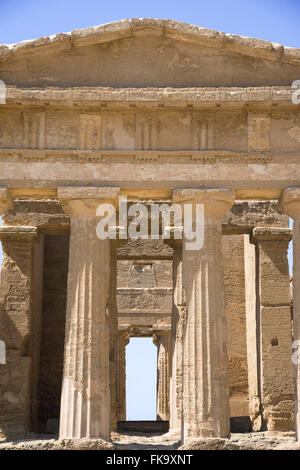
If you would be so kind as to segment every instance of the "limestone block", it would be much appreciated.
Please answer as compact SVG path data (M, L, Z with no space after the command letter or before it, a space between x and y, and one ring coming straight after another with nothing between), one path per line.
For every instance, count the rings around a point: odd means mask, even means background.
M248 145L250 151L268 151L270 148L270 116L268 115L255 112L249 112L248 115Z
M124 288L117 290L117 296L118 312L121 313L129 312L150 313L154 312L161 313L170 313L172 308L172 289L150 289L146 288L134 289L128 289Z
M262 377L262 387L264 395L264 401L267 405L270 402L275 404L279 401L289 399L294 400L295 389L291 359L292 350L291 347L291 311L290 306L280 306L278 307L261 307L261 329L262 333L261 337Z
M3 225L22 225L39 227L39 230L48 233L67 233L69 230L69 218L63 211L59 202L55 200L35 200L27 198L27 200L17 199L14 200L14 207L3 215ZM55 249L59 251L59 244Z
M117 251L118 259L122 258L137 257L137 252L139 259L161 257L172 258L173 252L172 248L168 245L164 244L162 240L136 240L128 239L125 244L118 247Z
M33 255L32 240L37 237L37 229L33 227L1 227L0 236L2 240L4 254L1 273L0 311L1 313L1 335L9 348L15 348L20 350L24 353L28 353L28 342L31 331L32 318L31 317L31 310L33 279L32 280L33 268Z
M49 420L58 420L60 408L61 388L63 369L63 362L66 308L67 292L67 283L69 248L69 235L46 235L44 246L44 274L43 297L43 314L41 338L38 396L39 408L40 431L42 432Z
M290 305L291 299L289 281L289 269L287 261L287 250L288 246L287 242L279 240L275 242L260 242L260 283L261 289L260 296L261 304L266 306L279 305Z
M0 147L7 148L22 148L23 142L22 143L23 135L23 119L22 112L13 108L12 110L0 110L0 134L1 138L0 143Z
M7 363L4 365L0 365L0 437L7 437L21 435L28 430L30 419L30 392L31 370L31 358L21 356L19 351L7 349Z
M224 234L237 233L250 233L255 226L289 227L289 220L287 215L279 212L278 206L278 202L270 200L271 201L236 201L230 211L222 217L223 232Z

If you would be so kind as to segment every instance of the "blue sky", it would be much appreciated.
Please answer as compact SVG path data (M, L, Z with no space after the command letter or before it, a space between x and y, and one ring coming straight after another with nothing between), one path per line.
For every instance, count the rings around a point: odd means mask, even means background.
M187 0L183 1L159 0L144 1L130 0L112 0L108 1L96 0L0 0L0 43L14 43L20 41L91 26L133 17L143 17L168 18L235 34L250 36L273 41L294 47L300 47L300 0ZM128 419L155 419L156 355L156 349L150 340L135 339L127 346L128 366L127 374L128 378Z
M108 1L98 0L0 0L0 42L9 43L71 30L122 19L136 17L149 17L168 18L236 34L245 35L266 39L296 47L300 47L299 28L300 6L299 0L189 0L182 1L160 0L143 1L131 0L112 0Z

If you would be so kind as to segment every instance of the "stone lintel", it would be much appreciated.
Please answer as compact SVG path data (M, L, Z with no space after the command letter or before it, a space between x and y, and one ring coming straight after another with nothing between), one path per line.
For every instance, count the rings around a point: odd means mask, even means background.
M169 324L162 324L161 326L153 328L153 333L156 335L165 335L170 336L171 332L171 328Z
M103 200L110 200L116 198L119 194L121 188L115 187L93 187L85 186L81 187L75 186L65 186L58 188L58 196L59 200L76 200L80 199L87 200L99 199Z
M292 238L292 229L288 228L272 227L255 227L252 232L251 240L254 244L257 241L275 241L280 240L289 242Z
M0 227L0 240L3 241L31 241L37 239L39 234L38 232L38 228L37 227L27 226L2 226L4 227Z
M130 337L153 337L159 335L164 335L162 334L170 335L171 331L171 327L170 324L161 324L161 325L153 327L142 326L140 327L131 326L130 328L130 332L129 333Z

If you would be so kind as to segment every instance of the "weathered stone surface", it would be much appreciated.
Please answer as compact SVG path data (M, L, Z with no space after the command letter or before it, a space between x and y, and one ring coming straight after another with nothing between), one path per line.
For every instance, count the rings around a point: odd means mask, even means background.
M246 434L233 434L230 439L215 439L203 440L197 443L208 450L212 450L218 448L226 450L299 450L299 443L295 442L294 433L282 433L262 432L264 433ZM180 442L177 437L170 434L149 437L144 435L129 435L117 433L113 433L113 443L116 450L170 450L180 448ZM5 441L0 441L0 450L47 450L51 449L56 450L61 449L65 451L66 447L61 447L61 442L54 439L49 439L47 435L33 435L25 440ZM97 442L102 443L98 440L92 442L91 450L97 446ZM85 449L91 448L87 444ZM64 441L64 446L68 441ZM212 446L208 446L209 441Z
M172 259L173 252L172 248L164 244L162 240L136 240L128 239L126 243L118 247L117 252L119 259L141 259L146 258L157 259Z
M123 330L119 330L117 340L117 369L116 380L117 414L117 421L126 421L126 353L125 349L130 339L130 328Z
M227 341L228 363L228 375L230 406L230 416L248 416L249 412L248 395L248 375L247 352L246 325L245 294L245 278L244 255L244 239L243 235L230 235L222 237L222 246L224 269L224 291L225 309L227 324Z
M231 416L250 416L254 430L293 430L293 407L296 400L296 421L299 440L299 397L295 399L291 354L292 338L299 341L299 270L297 254L300 207L299 179L300 121L299 107L292 100L292 81L300 77L300 50L265 41L233 35L168 20L137 18L0 47L0 79L6 82L6 103L0 107L0 210L4 225L0 230L4 251L0 299L0 340L4 341L9 362L0 365L0 428L2 435L47 429L47 423L58 419L61 404L60 437L72 439L37 447L110 448L110 429L117 429L117 419L126 419L125 347L130 336L155 337L158 345L158 416L170 420L170 440L172 449L183 419L183 442L191 448L253 448L282 446L278 442L260 434L261 442L247 438L229 439L228 378ZM118 203L118 195L127 196L129 206L142 201L149 210L152 203L190 202L205 203L205 247L192 254L165 240L123 240L121 244L97 239L95 213L100 202ZM294 218L294 268L293 311L291 305L289 272L286 253L290 235L288 215ZM63 352L65 307L67 299L66 342ZM67 242L71 227L71 255L69 259ZM63 393L60 397L64 353ZM298 390L300 381L298 364L296 372Z
M3 223L6 225L15 225L13 226L21 225L39 227L39 232L48 233L69 233L69 218L63 211L59 202L54 200L31 200L33 199L25 200L15 199L13 208L5 213L3 217Z
M7 370L6 377L2 384L2 398L7 398L8 402L3 404L3 412L6 418L0 421L1 433L6 434L25 432L31 429L38 431L38 412L37 391L38 387L42 310L42 292L43 278L42 273L44 245L42 236L38 236L37 227L10 226L0 227L0 237L4 251L1 275L0 322L1 327L0 336L5 343L7 349L6 353L8 358L13 354L14 361L8 360L7 365L0 366ZM9 407L9 403L13 403L15 391L20 387L24 392L24 400L20 406L21 410L15 413ZM20 384L14 377L18 370L23 376L19 375ZM13 425L17 415L20 422L20 426ZM19 397L15 402L17 411Z
M95 108L102 104L115 109L116 105L125 107L134 102L140 105L147 104L147 108L151 107L155 108L159 105L178 105L185 107L192 105L198 108L205 108L209 105L214 105L216 101L237 108L243 105L253 103L269 105L270 101L274 104L290 104L292 93L290 86L264 86L258 87L254 86L246 87L231 86L227 87L181 87L180 92L175 88L140 87L136 88L116 88L96 86L89 87L85 86L70 88L57 87L29 88L21 88L8 85L6 89L6 99L9 104L20 103L24 105L60 104L68 108L83 103ZM53 114L48 117L53 120ZM277 126L279 131L281 126Z
M7 188L1 187L0 188L0 214L1 216L4 212L12 207L12 200Z
M174 191L173 196L174 202L187 203L201 203L205 205L204 218L204 246L199 250L183 249L182 254L182 266L183 286L185 291L187 311L183 339L183 445L191 440L206 437L227 437L229 433L229 400L227 372L226 321L224 309L224 288L221 239L221 217L231 208L234 198L234 192L223 188L219 189L198 190L192 189Z
M288 243L291 237L291 230L287 228L269 227L255 227L252 233L252 241L256 246L254 255L256 260L255 264L256 278L254 285L255 294L251 293L256 304L249 305L248 327L252 332L248 343L250 376L252 381L250 396L250 413L255 430L263 429L285 431L294 429L294 411L295 389L293 365L291 359L292 343L290 281L287 253ZM257 362L252 369L253 361Z
M160 333L160 332L155 333L153 341L157 348L157 416L157 420L169 421L169 416L170 404L169 400L170 394L170 331Z
M163 313L170 314L172 307L172 288L135 288L129 289L124 288L122 289L118 289L118 310L119 314L136 313L149 313L147 314Z
M228 34L170 20L150 19L132 19L52 36L0 47L0 72L8 84L44 85L52 86L65 85L97 85L118 87L123 86L166 86L183 87L187 82L192 86L241 86L290 84L293 76L297 79L300 65L299 49L287 48L271 42ZM110 60L112 56L118 57L116 64ZM16 72L23 67L22 77ZM30 53L31 61L26 61ZM85 57L84 67L81 59ZM226 56L226 68L223 67Z
M290 306L291 302L289 279L289 268L287 258L288 243L291 239L292 233L291 229L278 228L280 229L267 228L261 229L258 227L253 230L253 240L258 241L259 245L260 267L259 279L260 287L260 301L263 306L282 305Z
M106 312L108 307L108 296L110 292L110 270L111 248L109 239L103 240L98 239L96 232L96 210L101 201L113 201L118 192L116 188L88 188L86 192L81 188L62 188L59 193L64 208L71 217L70 253L69 258L68 293L66 321L66 330L60 425L60 439L98 438L110 442L110 388L111 384L110 373L111 322Z
M296 384L295 411L296 433L298 442L300 439L300 402L299 398L300 390L300 372L299 361L300 327L300 298L299 294L300 280L299 244L300 230L300 188L287 188L283 193L280 202L280 206L288 215L294 219L293 230L293 306L292 310L293 316L293 339L295 342L294 360Z
M264 226L281 227L288 227L289 225L288 216L279 212L277 201L235 201L235 202L232 208L222 219L223 231L224 234L250 233L254 227Z
M30 330L32 321L31 316L31 296L33 287L32 282L32 260L33 248L32 243L38 236L36 227L15 227L7 226L0 228L0 240L1 238L4 253L1 274L1 337L5 342L8 348L21 350L22 354L28 355L29 351L29 346Z
M31 361L30 357L25 357L21 355L19 351L8 349L6 355L7 364L1 365L0 388L0 434L1 438L19 435L23 435L29 429L30 423L30 391L31 369Z
M170 418L169 425L170 433L176 433L181 434L181 430L183 406L183 333L186 317L186 302L185 293L183 288L182 267L182 245L181 241L171 243L174 252L173 259L173 299L171 323L170 365Z
M66 313L67 289L68 261L69 249L69 235L46 235L44 241L45 245L44 252L43 298L43 311L41 341L40 361L38 394L39 408L40 432L44 431L48 421L59 420L63 367L64 344Z
M114 448L113 444L104 440L100 439L88 439L83 438L79 439L62 439L57 442L51 450L113 450Z

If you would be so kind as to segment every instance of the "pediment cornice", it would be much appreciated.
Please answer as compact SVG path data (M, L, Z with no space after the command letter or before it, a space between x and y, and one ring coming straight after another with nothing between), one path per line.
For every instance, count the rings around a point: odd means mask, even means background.
M239 53L247 56L260 57L269 60L278 60L287 63L300 63L300 49L285 46L273 42L242 36L230 34L167 19L133 18L78 30L66 33L61 33L32 40L23 41L15 44L0 44L0 60L6 60L16 55L25 54L38 54L50 50L56 51L89 46L142 35L163 36L186 42L219 49L225 52Z

